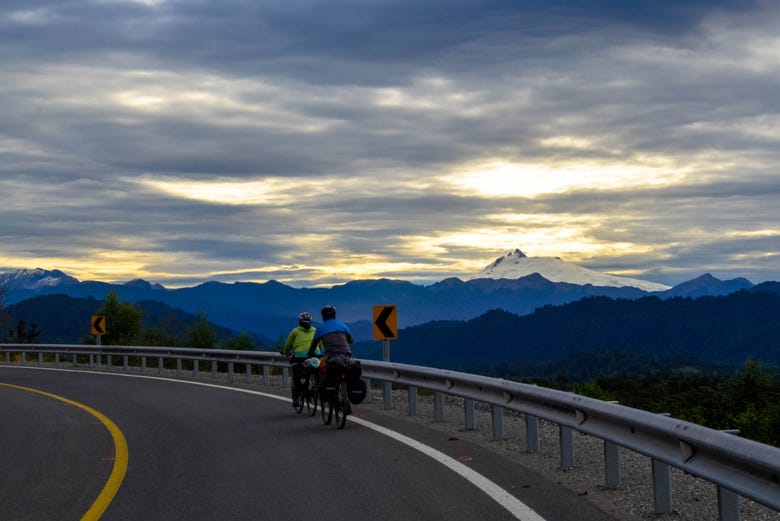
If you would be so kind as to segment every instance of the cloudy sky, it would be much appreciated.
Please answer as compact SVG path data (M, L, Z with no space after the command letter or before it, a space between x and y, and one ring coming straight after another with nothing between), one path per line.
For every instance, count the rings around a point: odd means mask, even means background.
M478 271L498 257L520 247L529 256L552 256L600 271L674 285L707 272L721 278L745 277L755 283L780 277L780 1L687 1L255 0L240 1L138 0L3 0L0 13L0 271L39 267L64 271L83 280L123 281L140 278L174 287L209 281L279 281L298 287L335 284L355 279L389 277L425 284Z

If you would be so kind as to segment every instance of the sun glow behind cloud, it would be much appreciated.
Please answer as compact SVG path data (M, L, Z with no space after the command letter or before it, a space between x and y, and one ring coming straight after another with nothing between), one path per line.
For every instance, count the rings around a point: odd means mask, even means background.
M684 171L671 165L668 161L657 159L654 164L616 163L589 162L585 160L568 163L527 163L498 160L467 167L460 172L443 176L443 181L448 182L457 190L471 194L477 193L492 197L533 197L545 194L563 193L577 191L630 189L665 186L677 183L685 179Z

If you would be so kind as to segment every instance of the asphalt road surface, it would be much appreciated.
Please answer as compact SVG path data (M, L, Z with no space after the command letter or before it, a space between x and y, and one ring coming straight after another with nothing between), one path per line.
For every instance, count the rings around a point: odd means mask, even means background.
M357 406L344 431L322 424L319 416L296 415L288 401L266 394L260 385L253 391L210 385L195 385L171 379L0 366L0 520L83 519L116 475L117 440L99 414L117 427L127 444L126 470L98 518L105 520L412 520L614 520L603 512L543 478L476 445Z

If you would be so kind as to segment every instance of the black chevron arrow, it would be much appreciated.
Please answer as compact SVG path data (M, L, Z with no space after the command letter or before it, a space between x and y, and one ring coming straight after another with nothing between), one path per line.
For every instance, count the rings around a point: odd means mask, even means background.
M385 306L379 315L374 323L383 335L387 338L395 338L395 333L390 329L386 323L387 320L393 312L395 308L391 306Z
M105 318L104 316L96 316L92 324L92 326L96 334L104 334L105 332L103 325Z

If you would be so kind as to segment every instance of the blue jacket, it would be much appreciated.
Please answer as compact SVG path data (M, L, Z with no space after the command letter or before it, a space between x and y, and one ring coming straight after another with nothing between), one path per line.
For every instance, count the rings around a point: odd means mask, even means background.
M312 357L319 342L322 342L325 354L329 356L340 354L352 355L348 344L353 343L353 336L348 326L342 322L336 319L328 319L318 326L309 347L308 355Z

